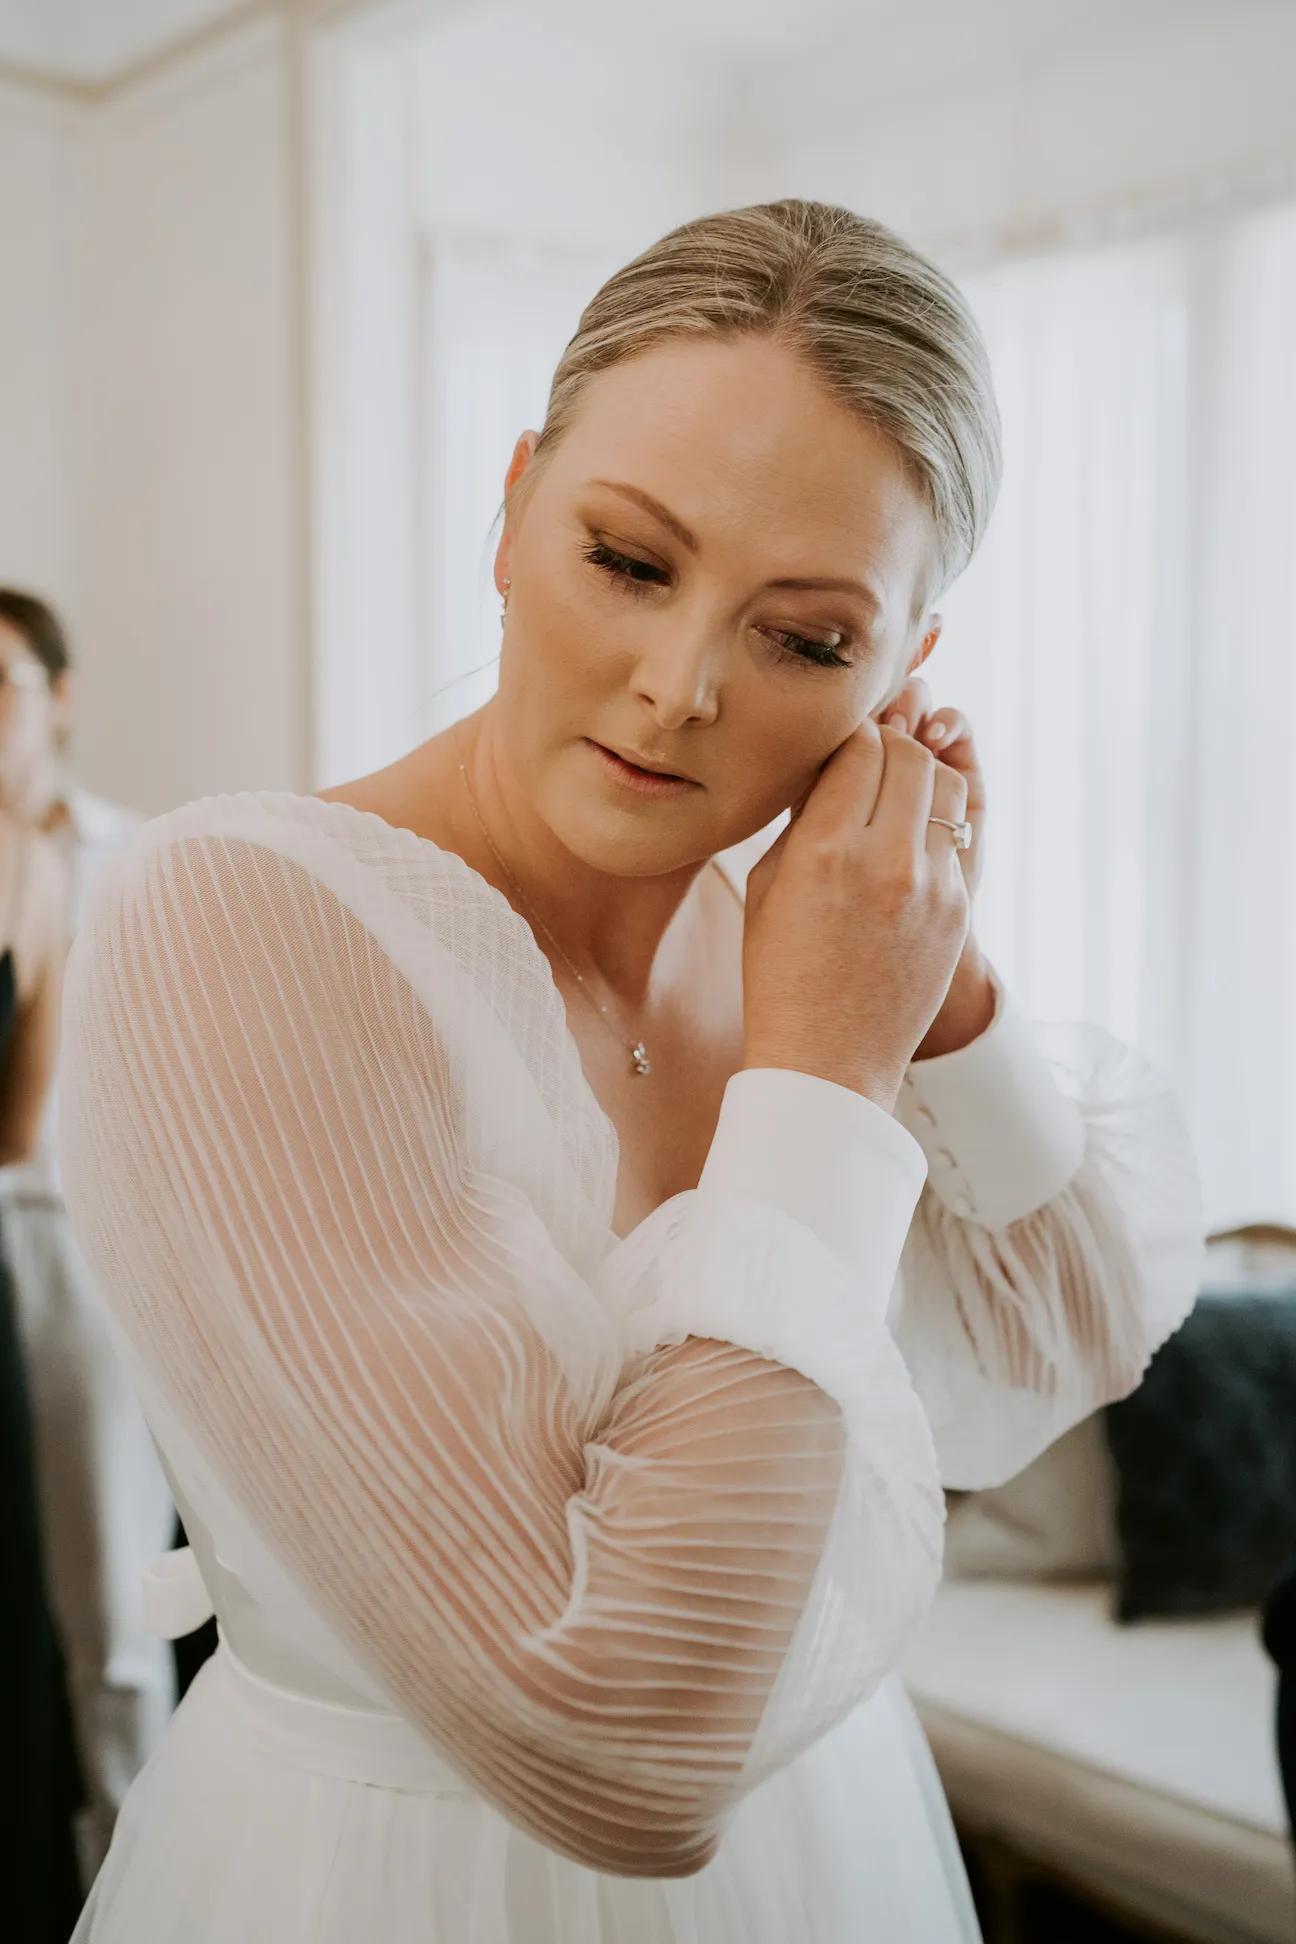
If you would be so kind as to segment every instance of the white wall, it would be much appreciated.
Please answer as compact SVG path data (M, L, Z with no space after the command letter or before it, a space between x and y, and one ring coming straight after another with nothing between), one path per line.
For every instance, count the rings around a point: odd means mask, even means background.
M78 661L77 768L89 786L152 813L210 790L310 786L309 671L305 626L302 370L295 301L294 161L288 42L265 23L104 102L64 100L31 87L0 87L0 576L48 594L69 619Z
M1076 40L1025 62L999 63L994 73L871 99L868 42L751 69L746 77L746 123L780 130L778 150L748 157L742 174L753 195L796 193L843 201L887 221L911 239L954 261L1051 244L1094 228L1106 230L1130 215L1152 220L1186 205L1296 182L1296 8L1287 0L1236 5Z
M502 4L473 10L425 31L417 41L417 196L420 221L427 231L514 238L576 249L615 247L626 257L708 205L713 191L713 159L724 140L732 62L643 29L619 32L615 15L608 15L603 31L533 18L524 5Z
M533 19L522 5L466 10L392 7L346 21L319 36L311 71L316 216L313 284L315 461L316 776L329 783L388 762L432 727L429 698L445 675L435 639L444 588L429 585L436 570L427 356L432 258L446 239L470 239L571 253L576 262L623 258L715 199L712 164L728 86L722 65L660 42L631 47L610 28L599 33ZM485 518L471 545L473 570L490 522Z
M68 389L72 312L70 227L78 108L47 95L0 84L0 582L61 590L69 588L72 559Z
M285 46L277 28L264 26L89 112L82 136L75 393L77 406L75 615L82 659L78 764L89 784L152 812L211 790L306 785L308 680L303 645L300 458L293 289L294 248Z

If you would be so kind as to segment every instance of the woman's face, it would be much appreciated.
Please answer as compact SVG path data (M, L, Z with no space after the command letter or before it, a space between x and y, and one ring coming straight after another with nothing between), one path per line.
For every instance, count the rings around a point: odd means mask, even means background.
M495 718L511 773L536 811L567 848L595 868L630 876L663 874L698 862L760 829L810 789L822 764L867 715L880 712L936 637L923 635L923 603L936 551L933 517L892 444L831 396L801 360L767 336L724 340L674 340L601 373L588 384L569 429L512 505L496 560L497 583L511 582ZM528 434L515 455L510 485L524 472L532 447ZM673 773L654 781L623 761Z

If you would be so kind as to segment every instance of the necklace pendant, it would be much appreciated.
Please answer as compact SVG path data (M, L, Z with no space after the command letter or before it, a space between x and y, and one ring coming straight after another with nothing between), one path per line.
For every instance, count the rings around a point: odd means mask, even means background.
M633 1071L636 1076L648 1076L652 1070L645 1045L641 1040L630 1050L633 1067Z

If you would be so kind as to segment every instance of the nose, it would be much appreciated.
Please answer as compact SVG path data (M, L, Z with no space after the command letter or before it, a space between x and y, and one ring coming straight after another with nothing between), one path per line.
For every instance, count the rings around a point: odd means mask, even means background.
M712 631L700 625L692 626L673 616L654 632L654 639L640 652L631 677L631 688L637 699L644 703L661 729L675 730L688 724L704 725L713 721L718 713L724 648Z

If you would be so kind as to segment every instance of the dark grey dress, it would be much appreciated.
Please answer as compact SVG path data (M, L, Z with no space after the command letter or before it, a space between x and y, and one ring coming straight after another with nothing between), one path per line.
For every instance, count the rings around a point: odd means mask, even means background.
M4 1250L0 1245L0 1932L9 1944L66 1944L83 1900L74 1844L73 1819L82 1791L59 1645L46 1595L42 1565L31 1420L17 1331L12 1286ZM0 1075L7 1059L17 1005L13 950L0 953Z

